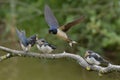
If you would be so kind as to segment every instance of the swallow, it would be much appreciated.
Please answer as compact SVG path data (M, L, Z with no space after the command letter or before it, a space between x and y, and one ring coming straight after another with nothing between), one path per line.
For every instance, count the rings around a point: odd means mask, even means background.
M110 63L98 54L90 50L87 50L84 57L88 64L93 65L97 65L100 66L98 65L103 66L108 66Z
M20 44L23 50L27 52L28 51L29 51L31 47L33 47L36 42L37 38L37 35L30 36L28 39L26 36L25 30L24 32L23 30L19 31L16 27L16 32L20 42Z
M39 39L36 41L36 45L39 50L43 53L50 53L56 49L56 47L50 44L44 39Z
M79 23L84 19L84 16L82 16L79 18L64 25L60 26L59 25L57 20L54 15L52 11L48 5L45 5L44 12L45 19L47 23L50 28L49 29L49 33L56 35L67 42L68 42L71 47L72 47L73 44L77 43L77 42L70 39L66 33L70 28Z

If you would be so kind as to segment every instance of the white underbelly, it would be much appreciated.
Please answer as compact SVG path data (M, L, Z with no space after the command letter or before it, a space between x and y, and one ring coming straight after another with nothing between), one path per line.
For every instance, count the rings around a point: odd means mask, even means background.
M41 48L38 44L37 47L41 52L46 53L51 53L53 50L51 47L42 45Z
M93 58L91 58L87 57L86 60L89 64L96 65L100 65L100 62L96 60Z
M60 37L65 40L69 38L68 37L67 34L58 29L56 30L58 30L57 35L59 37Z
M23 50L25 51L29 51L31 46L29 44L26 48L22 43L21 41L20 44Z

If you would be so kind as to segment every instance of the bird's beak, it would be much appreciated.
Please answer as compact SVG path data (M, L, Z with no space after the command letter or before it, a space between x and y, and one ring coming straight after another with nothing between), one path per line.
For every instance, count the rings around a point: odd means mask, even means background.
M53 33L50 31L52 30L47 31L49 32L49 34Z
M39 40L37 38L36 40L36 44L39 44Z
M38 41L38 37L36 37L36 41Z
M38 34L36 34L36 41L38 41Z
M86 50L85 56L83 57L87 57L89 54Z
M51 34L51 31L49 31L49 34Z

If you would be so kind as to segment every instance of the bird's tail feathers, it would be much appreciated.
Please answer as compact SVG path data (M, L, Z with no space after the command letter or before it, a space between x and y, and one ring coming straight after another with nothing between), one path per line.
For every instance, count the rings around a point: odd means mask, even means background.
M69 44L71 48L73 45L73 44L77 44L77 42L75 41L70 41Z
M109 61L105 60L103 62L102 60L102 65L107 66L110 64Z

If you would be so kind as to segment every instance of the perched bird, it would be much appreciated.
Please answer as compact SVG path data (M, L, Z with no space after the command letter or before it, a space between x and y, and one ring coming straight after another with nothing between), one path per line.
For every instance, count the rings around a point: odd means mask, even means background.
M38 39L36 43L38 49L43 53L51 53L54 49L55 51L56 47L50 44L44 39Z
M99 65L104 66L108 66L108 64L110 64L108 61L103 58L98 54L90 50L87 50L84 57L87 62L92 65Z
M51 33L58 36L59 37L68 42L71 47L72 47L73 44L76 43L76 42L70 39L66 33L71 27L81 22L84 18L84 16L81 16L81 17L77 19L62 26L59 26L59 25L56 18L55 17L52 11L48 5L45 5L44 12L45 19L47 23L50 28L49 29L49 33Z
M34 46L34 44L35 44L37 39L37 35L30 36L28 39L26 36L25 31L19 31L16 27L16 32L19 39L20 43L21 46L24 51L29 51L32 46Z

